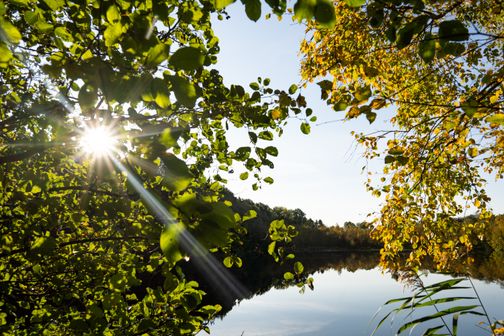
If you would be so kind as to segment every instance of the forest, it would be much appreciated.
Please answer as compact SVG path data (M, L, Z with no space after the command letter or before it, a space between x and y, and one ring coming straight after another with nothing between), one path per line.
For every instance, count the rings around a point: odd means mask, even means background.
M280 286L291 284L312 288L314 282L303 265L303 252L379 250L379 267L394 274L414 274L423 268L446 272L452 260L464 261L460 275L477 268L474 253L504 255L504 216L492 213L486 180L504 177L504 8L498 0L287 0L206 0L0 0L0 332L4 335L195 335L202 331L211 332L210 323L224 307L203 290L207 282L221 290L213 294L224 300L247 297L246 287L234 280L257 256L276 262ZM321 100L348 122L363 119L370 124L387 115L388 128L369 134L357 128L352 132L366 162L380 162L383 171L363 176L363 188L383 202L374 220L329 227L302 212L239 199L226 189L227 173L240 170L239 179L257 192L275 182L266 172L274 168L279 152L276 145L291 123L309 138L318 115L309 105L302 89L311 83L318 85ZM274 88L269 78L261 77L247 85L228 84L219 71L220 44L211 24L227 19L229 5L239 5L250 21L283 19L306 26L306 36L299 46L301 81L284 88ZM454 317L448 334L456 335L458 314L477 314L472 306L460 306L437 313ZM504 322L487 320L486 331L494 336L504 333ZM246 141L237 147L230 143L232 130L244 133Z

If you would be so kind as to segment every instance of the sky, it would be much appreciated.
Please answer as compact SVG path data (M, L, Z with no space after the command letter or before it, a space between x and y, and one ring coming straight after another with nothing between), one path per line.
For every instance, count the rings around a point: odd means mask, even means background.
M264 171L264 177L271 176L276 181L271 185L264 184L260 190L254 192L251 187L252 180L241 181L238 176L244 169L238 169L234 176L229 179L228 187L236 196L264 203L272 207L281 206L291 209L299 208L305 212L309 218L320 219L329 226L351 221L356 223L368 219L368 215L379 211L381 201L371 195L365 190L364 183L367 177L361 170L367 164L361 156L362 149L355 144L351 131L372 131L386 128L386 116L380 111L377 119L371 126L364 117L349 121L340 121L344 116L344 112L333 112L320 98L320 92L317 85L311 85L302 91L318 119L317 126L312 126L310 135L303 135L299 129L300 121L296 120L289 121L282 137L276 138L272 144L278 148L280 154L274 161L275 169ZM261 18L256 24L246 17L243 5L238 2L226 7L231 19L222 21L214 20L214 30L220 41L220 53L216 68L222 73L226 84L239 84L245 87L259 77L271 79L270 87L287 90L291 84L301 82L300 70L299 45L305 34L303 26L292 22L291 18L287 16L280 22L274 16L268 20ZM489 183L488 192L493 199L491 205L496 213L504 213L504 182ZM246 146L248 141L245 130L232 132L231 145ZM381 171L381 162L371 162L372 170Z

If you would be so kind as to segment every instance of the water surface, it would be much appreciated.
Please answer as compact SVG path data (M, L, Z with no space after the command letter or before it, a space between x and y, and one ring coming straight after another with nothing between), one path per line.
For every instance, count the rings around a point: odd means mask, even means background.
M241 301L236 305L222 318L216 319L210 327L212 335L225 336L309 336L335 336L340 335L361 336L370 335L380 319L390 309L383 307L373 319L378 310L387 300L398 297L408 296L412 293L388 274L383 274L378 268L349 270L343 267L328 267L311 275L315 280L315 288L312 292L308 287L302 295L296 286L283 289L273 288L266 292ZM504 318L504 290L500 284L474 279L474 284L492 320ZM465 315L459 318L459 335L465 336L480 335L489 335L478 322L486 322L484 317ZM400 325L406 321L404 314L395 317L393 324L390 320L383 324L376 334L380 336L394 335ZM422 278L428 284L450 278L449 276L430 273ZM426 329L435 325L431 323L419 326L410 335L421 335ZM473 290L457 290L455 296L474 296ZM475 304L474 300L456 302L460 305ZM417 312L410 315L409 320L422 316ZM424 310L422 314L434 313L434 307L429 310ZM442 309L455 305L451 303L437 308ZM446 321L451 325L452 321L450 316ZM408 335L409 331L402 334Z

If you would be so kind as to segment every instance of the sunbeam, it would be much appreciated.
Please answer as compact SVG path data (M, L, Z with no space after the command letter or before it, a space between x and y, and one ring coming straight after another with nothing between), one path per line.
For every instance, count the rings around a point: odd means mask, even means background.
M242 298L247 297L250 292L226 270L221 263L214 258L194 237L188 230L184 229L179 236L179 243L181 247L191 258L197 268L206 278L214 289L216 289L223 299L228 303L232 302L237 298ZM117 159L111 156L111 159L117 169L126 174L129 182L138 193L145 203L166 228L178 223L160 202L150 192L146 190L141 182Z
M113 133L111 129L104 126L100 126L96 127L86 127L79 141L79 144L81 148L86 154L91 155L98 157L102 157L107 156L113 152L117 144L117 140Z

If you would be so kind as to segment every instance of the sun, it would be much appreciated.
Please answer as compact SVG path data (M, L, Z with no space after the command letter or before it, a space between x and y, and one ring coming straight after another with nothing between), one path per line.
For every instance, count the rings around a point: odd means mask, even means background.
M83 152L89 155L100 157L108 156L113 153L116 149L117 143L117 139L111 129L103 126L96 127L86 127L80 139L79 144Z

